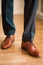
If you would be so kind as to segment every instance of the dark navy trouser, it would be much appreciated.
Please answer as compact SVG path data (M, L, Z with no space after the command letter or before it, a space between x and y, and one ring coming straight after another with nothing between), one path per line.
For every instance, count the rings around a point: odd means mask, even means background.
M24 0L24 30L22 38L22 40L26 42L27 41L33 41L34 36L35 32L35 22L36 12L37 8L38 0ZM2 0L2 20L3 28L5 35L13 35L15 32L15 26L13 22L13 0Z

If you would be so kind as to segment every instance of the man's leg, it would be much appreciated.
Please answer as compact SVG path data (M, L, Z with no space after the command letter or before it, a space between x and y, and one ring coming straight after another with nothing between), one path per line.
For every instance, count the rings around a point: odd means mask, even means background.
M2 20L3 28L4 32L7 37L4 41L3 45L2 43L2 48L6 48L10 46L11 42L11 40L9 43L10 37L12 41L12 37L13 38L15 37L13 36L15 32L15 27L13 21L13 0L2 0ZM12 35L12 36L11 37L11 35Z
M13 21L13 0L2 0L2 22L5 35L13 35L15 32L15 27Z
M39 52L37 50L34 46L33 44L33 40L35 32L35 22L36 12L37 8L38 0L24 0L25 2L24 7L25 5L24 10L24 31L22 39L23 43L22 41L22 48L25 48L28 52L30 55L35 56L39 56ZM33 48L34 48L34 49L33 50Z
M25 1L24 14L24 30L23 37L23 41L33 41L34 36L35 32L35 20L36 12L37 8L38 0L25 0Z

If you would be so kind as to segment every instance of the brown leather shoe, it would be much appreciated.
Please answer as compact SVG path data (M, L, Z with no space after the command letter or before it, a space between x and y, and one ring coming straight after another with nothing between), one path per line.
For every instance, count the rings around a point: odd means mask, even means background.
M12 44L14 40L14 35L10 35L12 36L7 36L3 42L2 41L1 47L2 49L6 49L10 47L11 47Z
M21 48L25 50L29 53L29 55L36 57L40 57L40 54L33 43L31 42L22 42L22 44Z

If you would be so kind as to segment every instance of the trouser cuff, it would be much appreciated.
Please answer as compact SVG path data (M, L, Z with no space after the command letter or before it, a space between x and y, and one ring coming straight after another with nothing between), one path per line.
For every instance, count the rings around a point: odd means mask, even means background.
M34 34L32 37L32 35L28 33L29 34L23 34L22 39L22 41L27 42L28 41L33 42Z
M3 33L8 36L13 35L15 34L15 30L10 30L6 32Z

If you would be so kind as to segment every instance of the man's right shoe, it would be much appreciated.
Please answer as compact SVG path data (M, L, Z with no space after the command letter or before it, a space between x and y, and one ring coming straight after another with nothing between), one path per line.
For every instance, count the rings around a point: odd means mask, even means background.
M9 35L11 36L7 36L3 42L2 41L1 48L3 49L7 49L12 46L13 41L15 40L14 35Z
M30 42L24 42L23 40L21 48L27 51L29 55L36 57L40 57L40 54L34 44Z

